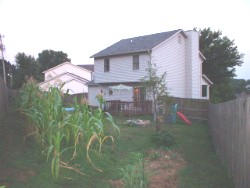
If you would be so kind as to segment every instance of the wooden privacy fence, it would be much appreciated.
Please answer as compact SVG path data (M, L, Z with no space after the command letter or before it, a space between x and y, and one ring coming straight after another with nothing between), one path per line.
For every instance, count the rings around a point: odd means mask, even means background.
M196 99L178 98L172 98L171 100L171 104L174 105L174 104L178 104L178 106L177 111L178 111L184 114L188 119L193 120L202 120L207 121L208 119L208 107L209 101L207 100Z
M5 113L8 107L8 89L6 85L5 85L3 80L1 76L0 77L0 116Z
M250 188L250 97L246 98L241 98L231 101L225 103L217 104L209 104L209 123L213 144L215 148L217 153L222 161L228 168L229 173L232 175L236 188Z
M118 101L106 101L105 106L105 110L114 115L122 115L129 116L138 115L142 115L151 114L152 112L152 101L145 101L127 102L122 101L116 100Z
M193 120L208 120L208 100L193 99L177 98L171 98L171 101L169 107L174 104L178 104L178 111L179 111L185 115L188 119ZM115 114L120 114L128 116L137 115L152 114L152 101L144 101L130 102L126 102L118 100L113 100L115 101L106 101L105 107L106 111L110 112L112 114L117 115ZM171 113L171 109L169 108L167 113Z

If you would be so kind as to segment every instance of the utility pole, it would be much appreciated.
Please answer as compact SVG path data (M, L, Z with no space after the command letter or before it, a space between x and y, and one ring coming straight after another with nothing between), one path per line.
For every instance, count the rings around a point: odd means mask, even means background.
M4 52L4 46L2 41L2 37L5 37L0 34L0 47L2 58L2 62L3 72L4 84L7 85L6 76L5 64L4 59L3 50Z

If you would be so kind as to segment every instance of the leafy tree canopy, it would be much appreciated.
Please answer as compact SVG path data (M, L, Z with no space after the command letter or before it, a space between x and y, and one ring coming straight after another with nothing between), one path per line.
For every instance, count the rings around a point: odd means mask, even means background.
M13 75L13 87L16 88L20 88L23 84L25 82L25 78L28 77L32 77L38 80L39 80L39 76L38 78L39 72L39 65L33 56L29 55L27 55L24 53L19 53L15 56L16 66L16 67L12 69Z
M206 28L202 30L201 29L200 45L200 49L202 53L206 58L206 59L203 63L203 73L207 75L215 84L222 82L226 78L233 78L235 75L235 66L239 66L243 63L243 59L244 55L239 53L237 47L234 43L234 40L230 40L227 36L222 37L222 32L220 31L213 31L212 32L210 28Z
M244 91L247 84L247 81L243 79L231 79L230 82L232 87L235 94L239 94Z
M158 74L156 65L151 62L151 56L150 59L148 63L148 67L146 70L147 74L140 80L144 83L148 97L152 98L153 103L153 107L154 121L156 121L156 132L160 132L161 130L161 126L159 122L158 121L157 117L159 114L159 106L162 101L162 98L167 98L168 96L166 84L166 72L165 72L161 75Z
M238 79L232 79L231 78L230 83L234 92L234 94L239 94L245 91L246 91L246 86L250 85L250 80Z
M232 88L229 83L230 79L235 76L235 66L239 66L243 63L243 59L244 55L239 53L237 47L234 43L234 40L230 40L227 36L222 36L222 31L211 31L211 28L206 28L200 31L201 35L200 40L200 49L202 53L207 59L203 62L202 69L203 73L215 84L212 87L211 94L211 98L212 102L221 102L229 100L234 97L233 93Z
M37 60L40 65L40 71L41 73L46 70L58 65L65 62L71 62L71 59L69 59L67 54L61 51L47 50L43 50L42 52L38 54L38 56Z

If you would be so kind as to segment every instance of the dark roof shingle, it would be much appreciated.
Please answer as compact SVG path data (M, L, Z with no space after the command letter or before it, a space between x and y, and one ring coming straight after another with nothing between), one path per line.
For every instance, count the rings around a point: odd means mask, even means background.
M82 68L86 69L92 72L94 72L94 65L92 64L86 64L82 65L76 65Z
M116 43L97 53L91 56L91 58L95 58L102 57L117 55L124 54L140 52L151 50L151 49L172 36L176 33L183 30L179 29L177 30L176 30L165 32L148 35L131 38L125 39L123 39Z

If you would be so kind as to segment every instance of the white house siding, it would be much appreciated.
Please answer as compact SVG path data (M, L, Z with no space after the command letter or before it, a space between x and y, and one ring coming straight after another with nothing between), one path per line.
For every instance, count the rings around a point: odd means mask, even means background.
M44 72L45 81L52 78L53 77L57 76L64 73L71 73L86 79L89 80L91 80L91 72L80 67L74 65L70 63L64 63L60 65L50 69Z
M97 86L89 86L88 89L89 93L88 91L88 99L89 105L93 106L97 106L99 105L97 100L96 97L97 94L101 93L101 88Z
M189 85L193 86L191 88L191 92L188 90L191 93L188 93L188 97L200 99L198 98L201 98L201 86L202 72L201 74L202 68L202 61L199 55L199 33L195 31L191 30L186 32L188 38L186 46L186 63L187 67L186 72L186 78L188 79L188 83L187 87L189 87ZM189 65L191 65L191 69L190 67Z
M46 89L45 90L50 87L52 86L59 85L68 81L72 79L72 76L70 76L66 74L62 75L54 79L52 79L48 81L42 82L39 87L42 88Z
M70 75L66 74L64 74L58 77L59 78L52 79L48 81L43 82L38 86L41 88L47 91L49 87L54 86L58 86L64 83L65 83L63 90L71 89L70 90L70 94L74 94L79 93L88 92L88 88L83 81L78 80L74 79L75 78Z
M99 59L95 59L94 67L95 71L95 83L118 82L116 83L123 82L139 82L142 77L145 76L145 70L147 67L149 59L149 55L146 53L142 53L144 54L139 54L139 70L133 70L133 56L132 54L128 55L118 56L109 58L110 65L110 69L109 72L104 72L104 58Z
M103 96L106 101L117 100L128 101L133 101L133 91L113 91L113 94L111 95L109 95L109 87L107 86L90 86L89 89L89 97L88 95L89 104L92 106L98 106L98 102L96 98L96 95L101 93L102 91Z
M74 80L70 80L72 81L66 83L63 87L62 89L65 93L68 89L69 90L69 94L85 93L88 92L88 87L82 83L78 81Z
M156 64L157 66L159 75L163 75L161 74L166 71L167 73L166 83L167 85L167 89L170 95L177 97L185 97L185 43L185 37L181 34L179 32L179 35L176 35L157 46L152 50L152 62ZM181 44L179 44L178 40L178 36L182 37L181 38Z
M186 84L185 87L186 93L185 97L188 98L192 98L192 43L189 41L187 40L190 40L188 36L188 39L186 39L185 44L186 51L185 56L185 80Z

